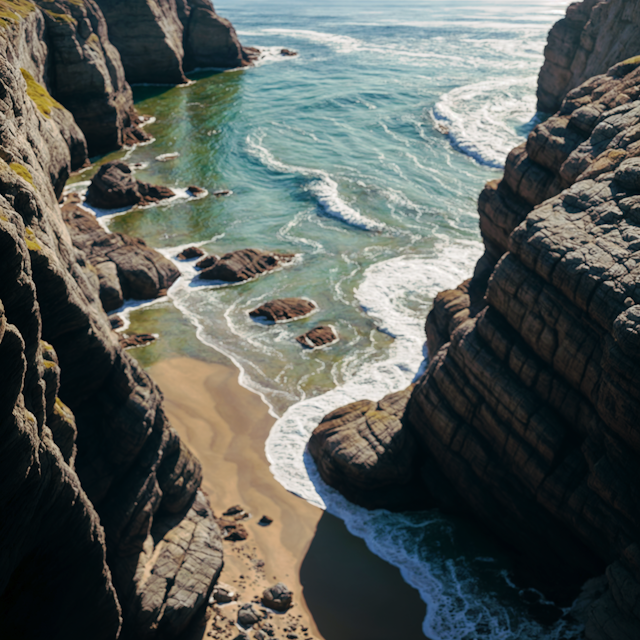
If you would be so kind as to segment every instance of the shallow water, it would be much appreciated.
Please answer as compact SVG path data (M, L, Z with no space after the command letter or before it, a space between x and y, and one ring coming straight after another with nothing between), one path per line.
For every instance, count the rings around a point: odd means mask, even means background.
M566 1L536 0L529 2L402 1L392 3L330 0L321 4L245 0L241 3L216 2L218 12L233 21L244 43L260 47L265 53L256 68L225 73L197 72L188 88L137 87L138 109L157 118L147 129L157 140L128 153L128 161L144 163L137 177L183 189L192 184L210 189L230 189L231 196L182 201L107 218L110 229L141 236L172 259L183 246L195 244L216 255L246 246L298 254L295 264L246 284L220 287L197 281L193 263L177 263L184 275L169 292L170 301L196 328L200 342L228 356L241 368L241 383L262 395L277 420L266 446L273 473L285 487L337 515L380 556L397 565L428 605L424 631L433 640L544 638L570 638L575 630L562 623L546 626L530 615L531 593L522 593L508 581L508 560L474 528L434 512L405 515L356 508L323 484L303 450L310 432L325 413L351 400L379 397L408 385L425 365L423 322L434 295L470 276L481 251L475 200L485 181L499 178L508 151L522 140L535 122L535 85L548 29L564 12ZM292 323L270 326L251 321L247 312L270 298L305 295L319 303L319 313ZM341 342L322 351L305 351L294 341L297 335L326 322L337 328ZM163 303L131 313L132 327L146 329L163 316L165 326L184 323ZM163 331L159 345L145 348L144 362L167 353L161 342L188 343L177 332ZM293 58L279 56L282 46L300 52ZM177 153L181 156L158 161L157 156Z

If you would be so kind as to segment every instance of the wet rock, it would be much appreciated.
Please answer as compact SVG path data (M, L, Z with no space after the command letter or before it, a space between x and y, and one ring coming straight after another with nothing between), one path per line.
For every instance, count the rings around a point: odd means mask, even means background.
M129 166L125 162L115 161L104 164L92 180L87 192L86 199L87 203L99 209L118 209L140 205L156 203L161 200L173 197L175 193L167 187L153 185L136 180Z
M124 321L120 315L115 315L109 317L111 328L115 330L123 327L124 325Z
M262 274L277 268L289 262L294 258L294 254L282 254L265 252L253 249L244 249L231 252L224 255L211 266L204 269L200 274L200 278L207 280L216 280L226 282L242 282L256 277Z
M205 195L207 192L207 190L203 188L192 185L187 188L187 190L192 196L197 197Z
M194 246L185 248L180 254L176 255L179 260L189 260L203 256L206 253L201 248Z
M232 193L231 192L230 190L220 189L222 190L214 190L211 194L217 197L226 196Z
M220 257L213 255L208 255L199 260L196 264L196 268L201 269L206 269L216 264Z
M314 328L310 331L296 338L296 339L303 347L311 349L325 347L337 342L339 338L335 330L332 326L328 325Z
M274 520L264 514L258 522L258 525L265 527L265 526L269 526L273 521Z
M280 51L280 55L290 57L299 55L298 54L298 53L299 52L284 48Z
M294 319L308 316L318 308L315 302L304 298L284 298L270 301L249 312L250 316L256 318L264 318L269 321L274 322L284 322Z
M246 627L251 627L262 619L262 617L259 612L251 603L245 603L239 608L237 616L237 620L239 625Z
M238 594L236 590L231 586L227 584L223 583L217 583L213 591L212 595L210 599L210 603L216 602L219 603L228 603L234 601L238 599Z
M264 590L262 596L262 603L266 606L274 610L283 612L288 610L291 606L292 602L292 593L283 582L278 582L278 583Z
M157 336L150 334L135 334L129 335L121 334L119 337L120 346L124 349L146 346L157 340Z

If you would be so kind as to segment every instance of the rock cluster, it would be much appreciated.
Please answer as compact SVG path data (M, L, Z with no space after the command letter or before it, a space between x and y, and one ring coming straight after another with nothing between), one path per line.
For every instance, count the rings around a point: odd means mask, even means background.
M100 297L104 310L108 312L120 308L125 300L149 300L166 294L167 289L177 280L180 274L174 264L157 251L147 246L143 240L119 233L107 233L93 215L78 205L79 197L69 196L62 207L62 215L69 229L74 246L81 251L92 266L98 278Z
M631 594L640 592L640 514L637 491L640 444L636 429L640 403L640 375L635 358L640 352L640 299L638 295L640 228L640 58L632 58L570 90L556 115L536 127L527 140L509 154L503 180L489 183L479 198L480 226L486 250L471 280L437 297L427 323L430 365L411 393L405 409L379 426L375 404L364 400L330 413L312 435L309 448L324 479L360 504L396 508L399 491L407 481L426 503L437 504L451 512L472 515L517 551L528 578L558 597L590 576L606 575L583 608L586 640L615 640L640 636L640 615ZM638 4L612 1L596 4L591 20L624 4L632 18ZM571 8L569 13L588 7L588 2ZM395 477L385 471L388 458Z
M104 164L93 178L86 194L86 200L89 205L101 209L119 209L155 203L175 196L174 192L167 187L149 184L136 180L130 167L125 162L115 161Z

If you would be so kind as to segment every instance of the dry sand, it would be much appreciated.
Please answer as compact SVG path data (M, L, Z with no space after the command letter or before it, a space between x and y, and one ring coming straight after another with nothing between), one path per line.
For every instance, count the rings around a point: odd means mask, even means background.
M342 522L285 490L272 476L264 452L265 440L274 421L260 397L239 386L237 369L180 356L150 366L149 372L164 393L166 410L173 426L202 462L204 475L203 486L217 518L229 507L239 504L253 516L241 521L250 535L246 541L224 541L225 564L219 581L235 587L240 594L239 603L257 601L264 588L282 580L294 593L294 606L285 614L271 613L266 622L273 626L275 638L312 638L328 640L425 640L421 630L425 607L417 592L403 582L398 570L379 559L367 549L363 541L349 534ZM212 607L207 624L190 637L236 638L241 629L235 625L238 603ZM263 514L273 519L273 523L265 527L257 525ZM255 630L247 633L252 639Z

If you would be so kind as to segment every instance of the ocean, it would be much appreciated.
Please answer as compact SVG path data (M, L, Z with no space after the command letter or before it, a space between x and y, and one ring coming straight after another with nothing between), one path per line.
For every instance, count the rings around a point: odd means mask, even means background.
M434 511L400 514L356 508L323 483L304 448L311 432L326 412L362 397L376 400L411 383L426 367L424 321L435 294L468 278L482 252L476 208L477 196L487 180L499 179L508 151L524 139L537 121L535 89L548 29L566 12L565 0L497 1L436 0L288 2L249 0L234 3L222 0L215 9L233 22L243 43L261 48L263 54L254 68L220 73L203 70L188 75L193 82L181 87L140 86L134 89L138 110L156 119L146 129L156 140L125 153L128 162L139 163L137 178L184 189L190 185L231 191L231 195L198 199L179 198L169 204L101 217L111 230L140 236L175 262L183 274L163 301L133 306L125 312L135 331L163 325L158 344L138 351L143 362L159 355L168 343L196 352L214 350L232 360L241 371L240 383L261 395L277 419L265 448L275 478L290 491L342 518L351 532L364 539L374 553L400 568L405 581L417 588L428 607L423 632L432 640L570 639L580 628L563 617L552 623L539 611L563 615L535 591L518 589L509 578L509 558L471 525ZM242 285L217 286L197 280L194 263L174 260L181 249L194 244L215 255L247 247L297 254L292 265ZM320 310L306 319L270 326L252 321L247 312L269 299L292 296L311 297ZM303 351L294 338L321 323L333 325L341 342L320 351ZM198 344L187 344L183 330L188 324L196 327ZM299 52L294 58L279 55L282 47ZM155 160L159 155L180 153L166 162Z

